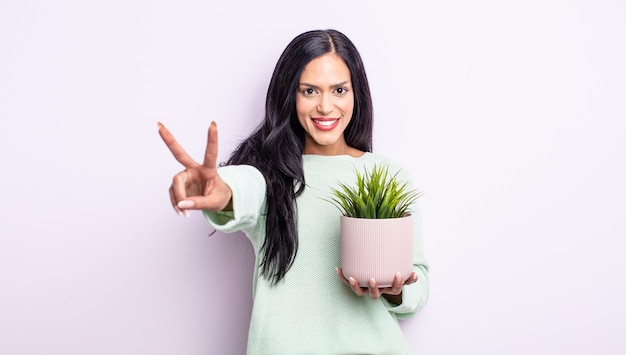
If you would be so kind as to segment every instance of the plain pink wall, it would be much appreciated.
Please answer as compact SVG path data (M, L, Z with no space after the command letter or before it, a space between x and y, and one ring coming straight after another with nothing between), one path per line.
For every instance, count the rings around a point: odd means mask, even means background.
M243 354L251 303L252 249L244 235L211 234L199 213L183 219L170 210L167 192L171 177L181 169L158 138L156 121L165 122L193 156L201 158L210 120L219 122L222 159L261 117L267 83L279 54L292 37L307 29L334 27L350 35L362 52L371 82L376 110L375 150L403 161L426 193L421 202L426 252L432 264L432 299L419 315L400 324L418 354L613 354L626 352L621 333L626 324L624 272L626 172L623 162L626 130L625 5L609 1L580 2L534 1L515 4L494 1L417 3L410 5L321 1L303 4L283 1L253 3L185 1L44 2L32 0L0 3L0 146L3 213L0 222L0 354Z

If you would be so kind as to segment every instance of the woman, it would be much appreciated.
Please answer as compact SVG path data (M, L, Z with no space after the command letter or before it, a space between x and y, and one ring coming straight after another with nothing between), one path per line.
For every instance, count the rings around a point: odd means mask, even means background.
M339 211L325 199L338 181L351 182L355 167L369 168L380 163L391 164L392 169L400 171L400 166L386 158L372 153L372 104L367 78L360 55L351 40L336 30L317 30L299 34L286 48L277 63L267 92L265 118L253 133L238 146L224 166L217 167L218 136L215 121L210 124L204 162L200 165L188 155L164 126L159 123L159 133L176 158L186 169L174 176L170 192L172 205L178 213L188 215L190 210L202 210L208 222L215 228L225 232L243 231L252 242L257 258L254 273L254 302L248 340L248 354L400 354L411 353L396 319L412 316L424 305L428 297L428 267L422 252L420 235L416 232L413 273L407 279L397 275L392 287L379 288L375 280L371 280L368 288L362 288L351 278L346 280L340 268Z

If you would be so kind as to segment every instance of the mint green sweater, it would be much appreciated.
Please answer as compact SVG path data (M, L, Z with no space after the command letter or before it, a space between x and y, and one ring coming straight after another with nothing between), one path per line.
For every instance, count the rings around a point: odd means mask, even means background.
M253 307L248 338L247 352L254 355L263 354L412 354L396 319L413 316L426 302L429 294L428 265L422 251L422 243L419 225L415 229L414 269L419 278L417 283L403 287L403 303L393 307L385 299L372 300L369 296L359 297L341 281L335 269L340 266L340 211L327 200L338 181L351 184L354 179L354 167L371 169L373 164L383 162L391 164L391 171L399 170L400 166L381 156L366 152L362 157L303 155L306 188L297 200L299 248L293 265L281 282L273 286L260 273L258 263L262 256L261 248L265 235L264 219L266 190L265 180L258 170L246 165L220 167L219 174L233 191L233 212L204 212L207 221L215 228L224 232L243 231L251 241L257 258L253 283ZM400 175L410 183L410 177L402 169Z

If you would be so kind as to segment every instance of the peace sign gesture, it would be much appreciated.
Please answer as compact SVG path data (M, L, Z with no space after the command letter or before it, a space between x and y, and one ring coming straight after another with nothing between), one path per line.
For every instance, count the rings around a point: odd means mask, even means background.
M212 121L208 131L208 137L203 164L199 164L190 157L165 126L159 122L159 134L177 161L183 165L185 169L174 176L169 192L172 205L177 213L189 217L189 210L204 210L219 211L231 206L232 191L217 173L218 136L216 123Z

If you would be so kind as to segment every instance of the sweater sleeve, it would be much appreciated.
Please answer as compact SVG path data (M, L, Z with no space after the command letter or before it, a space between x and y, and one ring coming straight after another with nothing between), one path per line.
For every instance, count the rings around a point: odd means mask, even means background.
M258 235L259 220L265 210L266 204L266 183L262 174L254 167L247 165L233 165L218 168L218 174L231 189L232 193L232 197L233 211L221 211L215 212L204 210L203 213L208 223L215 229L228 233L242 231L251 237Z

